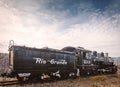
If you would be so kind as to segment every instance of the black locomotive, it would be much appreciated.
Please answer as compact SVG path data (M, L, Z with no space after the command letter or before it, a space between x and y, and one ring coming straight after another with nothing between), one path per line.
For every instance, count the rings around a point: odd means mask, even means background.
M84 75L88 75L102 73L116 73L117 71L117 66L113 64L115 63L113 61L109 56L108 58L108 54L101 53L101 54L96 52L96 51L93 52L89 50L87 50L81 47L76 47L78 48L68 46L60 50L48 48L49 47L41 48L41 49L22 46L11 45L9 48L9 69L10 67L9 74L11 76L16 76L19 80L25 78L41 77L42 76L47 75L51 77L57 77L61 78L66 77L70 77Z

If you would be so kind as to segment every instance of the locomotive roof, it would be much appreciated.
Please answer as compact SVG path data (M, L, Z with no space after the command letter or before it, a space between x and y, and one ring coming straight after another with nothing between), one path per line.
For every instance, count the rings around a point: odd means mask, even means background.
M71 46L68 46L63 48L60 50L66 51L73 52L77 49L76 48Z
M67 51L55 49L46 47L40 48L31 47L21 46L15 45L11 47L13 47L26 49L31 50L36 50L40 51L38 50L45 51L58 52L62 53L73 54L75 53L73 52Z
M76 47L69 46L65 47L61 50L66 51L75 52L76 50L80 50L84 51L91 52L90 50L86 50L85 48L81 47Z

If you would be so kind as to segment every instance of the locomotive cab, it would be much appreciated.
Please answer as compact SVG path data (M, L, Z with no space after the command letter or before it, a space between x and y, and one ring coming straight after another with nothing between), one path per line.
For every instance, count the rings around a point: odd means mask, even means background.
M80 75L88 75L93 74L94 71L96 74L97 69L97 66L92 63L91 51L87 50L83 48L78 48L76 54L76 67L80 69Z
M91 51L83 49L78 49L76 53L77 60L76 61L77 65L90 65L91 63Z

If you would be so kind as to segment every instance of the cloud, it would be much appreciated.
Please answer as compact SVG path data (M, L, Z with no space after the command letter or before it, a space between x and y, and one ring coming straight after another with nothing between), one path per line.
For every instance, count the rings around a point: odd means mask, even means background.
M44 46L48 46L48 47L61 49L62 48L69 45L77 47L78 46L82 46L88 49L92 50L96 50L100 52L102 51L110 53L111 56L119 56L120 48L119 44L120 44L119 38L120 34L120 15L118 11L114 12L110 16L111 8L113 11L116 7L115 5L114 9L113 9L111 4L108 4L106 8L105 6L105 11L101 11L100 9L96 9L93 3L89 1L90 2L81 1L78 3L73 2L72 6L66 1L65 0L66 4L63 4L64 0L59 1L59 4L57 0L34 0L36 1L30 0L10 0L12 1L6 0L1 0L0 3L0 11L1 9L0 16L0 38L1 36L0 40L0 44L3 44L3 41L6 46L1 46L0 52L7 52L7 45L9 42L9 40L14 40L16 44L20 45L24 45L33 47L37 47L39 48ZM75 10L76 12L73 11Z

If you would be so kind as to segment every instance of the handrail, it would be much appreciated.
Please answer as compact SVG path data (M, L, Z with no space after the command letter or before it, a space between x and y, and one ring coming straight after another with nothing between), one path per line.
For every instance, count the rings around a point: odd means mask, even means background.
M14 46L14 40L10 40L9 43L9 48L11 48L11 46Z

